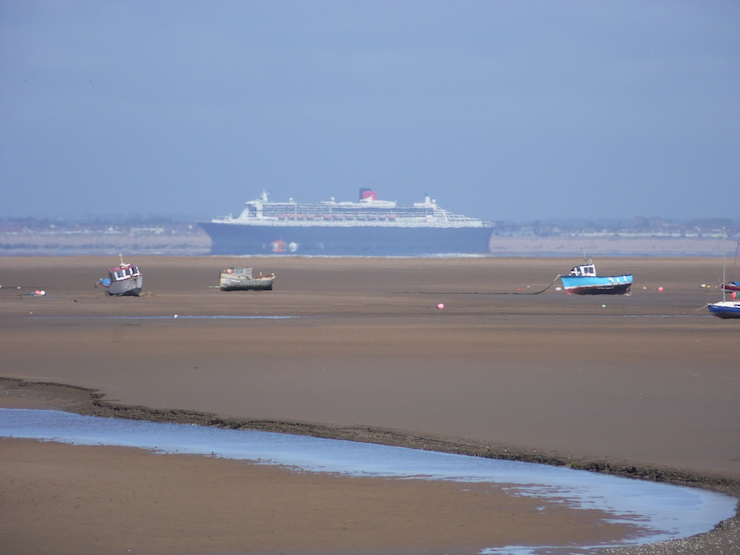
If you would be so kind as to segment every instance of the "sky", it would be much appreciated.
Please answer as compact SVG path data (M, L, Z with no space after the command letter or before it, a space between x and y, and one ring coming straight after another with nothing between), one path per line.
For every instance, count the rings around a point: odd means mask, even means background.
M448 210L493 221L529 222L543 219L660 217L668 219L737 218L740 213L740 3L735 0L455 0L270 0L1 0L0 11L0 217L94 217L112 215L208 218L237 213L265 189L277 201L356 200L360 186L373 188L379 198L409 204L430 196Z

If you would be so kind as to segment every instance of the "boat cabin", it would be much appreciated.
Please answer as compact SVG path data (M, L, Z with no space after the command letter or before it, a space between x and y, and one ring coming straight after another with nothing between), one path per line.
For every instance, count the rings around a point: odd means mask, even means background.
M253 279L252 272L252 267L247 268L241 267L234 267L225 269L224 273L238 277L242 276L247 279Z
M141 275L138 267L133 265L119 266L121 267L111 268L109 271L111 279L115 281L120 281L133 278Z
M577 266L571 269L570 274L572 276L588 276L593 277L597 275L594 263L588 263L583 265Z

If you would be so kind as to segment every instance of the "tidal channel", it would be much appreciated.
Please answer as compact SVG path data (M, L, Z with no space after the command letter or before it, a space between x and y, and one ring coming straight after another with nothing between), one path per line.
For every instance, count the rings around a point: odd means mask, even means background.
M569 553L585 553L594 548L645 544L686 537L710 531L718 523L734 515L737 502L733 497L700 489L677 486L539 464L500 460L354 442L257 431L231 430L200 426L84 416L58 411L18 409L0 409L0 436L58 442L79 445L98 445L132 447L173 454L191 454L247 460L262 464L279 465L303 471L368 477L407 478L464 482L489 482L505 485L510 494L555 500L579 509L598 509L614 515L611 522L638 523L642 533L617 545L567 547ZM529 554L565 552L566 546L510 547L502 549L489 549L482 552L488 555L503 553Z

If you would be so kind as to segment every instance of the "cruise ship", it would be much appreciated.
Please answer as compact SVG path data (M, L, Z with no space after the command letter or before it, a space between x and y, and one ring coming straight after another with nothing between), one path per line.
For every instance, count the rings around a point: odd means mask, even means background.
M442 208L428 196L421 202L414 203L410 206L399 206L393 201L379 200L374 190L361 188L358 201L344 201L298 202L291 199L286 202L274 202L269 200L267 192L263 192L259 199L246 202L246 207L238 217L226 216L199 223L212 240L211 254L224 255L248 255L271 254L345 256L415 256L453 254L488 254L492 224L483 220L452 213Z

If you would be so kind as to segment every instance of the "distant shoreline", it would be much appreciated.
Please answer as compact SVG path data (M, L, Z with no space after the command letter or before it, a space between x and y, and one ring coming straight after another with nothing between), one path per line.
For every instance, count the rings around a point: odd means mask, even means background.
M500 256L564 257L580 259L585 255L595 257L651 256L660 257L722 257L724 248L726 255L734 257L735 243L716 237L633 237L575 234L571 235L536 236L532 235L491 236L488 252L481 255ZM70 235L43 233L18 233L0 232L0 256L49 256L92 255L115 256L122 251L128 255L160 255L201 256L210 254L210 239L202 230L179 234L120 234Z
M666 237L624 237L618 236L608 237L587 235L540 237L533 236L509 237L491 237L490 250L492 255L531 256L539 256L543 255L581 258L585 254L592 257L633 256L683 257L690 256L722 256L723 248L730 249L729 243L723 247L722 239L711 237L702 238Z

